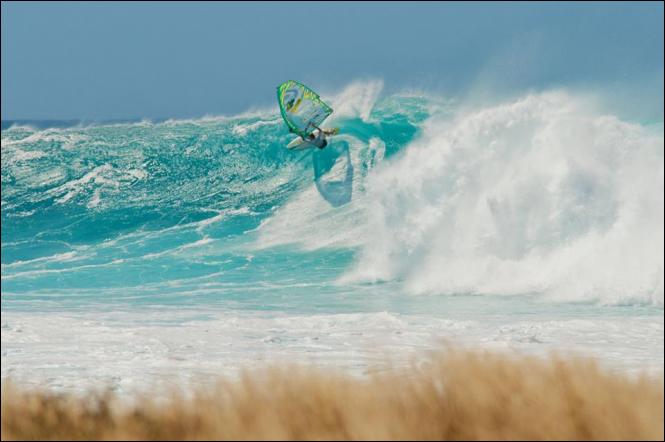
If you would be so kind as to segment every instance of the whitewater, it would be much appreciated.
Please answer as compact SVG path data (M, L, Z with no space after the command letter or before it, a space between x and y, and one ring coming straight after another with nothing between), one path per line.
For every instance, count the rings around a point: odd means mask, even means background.
M341 129L324 151L290 152L284 147L292 139L275 107L228 117L74 125L2 124L2 377L68 391L102 385L128 392L156 382L198 382L219 374L236 375L240 369L286 362L302 362L344 369L359 375L391 365L413 363L423 352L458 345L543 355L553 352L595 357L613 371L663 373L664 123L626 121L605 111L590 97L562 89L536 92L486 104L473 104L417 92L385 94L379 81L357 82L323 98L336 110L324 125Z

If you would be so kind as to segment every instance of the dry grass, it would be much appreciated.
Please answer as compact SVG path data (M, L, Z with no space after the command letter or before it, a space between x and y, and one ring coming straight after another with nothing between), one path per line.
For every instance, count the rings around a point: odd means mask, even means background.
M28 392L6 383L2 395L2 439L191 439L253 440L260 439L324 439L357 440L370 439L457 440L508 439L540 440L547 439L590 440L643 439L663 440L663 382L650 379L630 379L605 372L589 361L553 359L546 360L481 353L449 352L409 371L394 371L360 379L337 373L293 367L250 372L239 381L221 383L216 387L196 392L189 400L177 395L165 402L143 398L133 405L124 404L111 394L85 398L41 392Z

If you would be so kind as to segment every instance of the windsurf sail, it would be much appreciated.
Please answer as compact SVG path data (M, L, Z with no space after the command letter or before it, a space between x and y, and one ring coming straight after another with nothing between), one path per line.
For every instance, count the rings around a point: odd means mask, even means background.
M285 122L291 131L302 137L308 137L334 110L320 99L319 95L303 84L293 80L289 80L277 87L277 96L281 114Z

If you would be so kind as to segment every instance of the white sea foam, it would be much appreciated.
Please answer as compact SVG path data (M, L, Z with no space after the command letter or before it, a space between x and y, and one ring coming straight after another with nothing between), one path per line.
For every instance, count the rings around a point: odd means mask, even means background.
M48 190L45 194L55 198L56 203L65 204L77 195L91 193L90 199L86 204L88 208L95 208L100 204L102 197L102 192L107 192L118 193L122 186L146 178L148 173L141 169L136 169L120 170L109 164L104 164L94 168L94 169L79 178L69 180L58 186ZM57 178L63 178L59 174Z
M651 317L588 319L563 318L549 320L517 319L513 317L491 318L446 319L423 315L405 315L382 312L370 313L298 315L178 309L160 309L151 312L45 313L2 312L2 378L10 377L26 385L42 385L56 389L79 390L109 386L120 391L136 391L164 381L173 386L216 379L218 375L236 376L241 369L288 363L301 363L341 369L360 375L379 369L407 364L433 349L443 350L445 341L467 346L523 352L536 355L545 355L552 351L598 357L605 366L628 373L647 370L662 377L663 363L663 318Z
M259 121L252 123L247 124L239 123L233 126L232 132L237 135L244 136L248 134L249 132L254 131L266 126L274 126L282 123L277 118L272 120L264 121Z
M77 260L82 258L74 251L69 252L61 253L49 256L43 257L27 260L19 260L6 264L2 264L1 266L3 270L17 267L26 266L37 264L60 262L71 261Z
M59 143L64 149L69 150L74 148L81 143L89 140L89 136L75 132L70 129L61 129L51 128L32 133L26 137L18 139L3 138L2 141L3 155L8 154L3 149L14 146L30 145L42 142L43 143Z
M598 115L564 92L528 96L515 102L458 116L454 121L428 120L423 136L388 166L369 177L367 196L370 229L358 265L345 276L344 281L403 279L408 290L414 293L476 293L493 294L544 293L558 300L597 300L610 303L637 302L663 305L663 136L608 116Z

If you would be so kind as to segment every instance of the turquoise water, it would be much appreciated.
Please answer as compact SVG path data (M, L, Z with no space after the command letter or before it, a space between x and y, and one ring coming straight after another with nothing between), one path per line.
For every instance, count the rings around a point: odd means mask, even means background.
M332 365L354 368L370 365L369 348L392 352L432 348L438 339L540 352L564 348L599 356L624 369L663 368L663 124L631 124L589 108L578 98L559 92L525 96L508 103L476 108L417 95L379 97L376 85L361 83L331 98L336 112L329 125L341 128L326 150L292 153L283 147L292 139L275 110L190 120L78 124L2 123L2 254L3 376L38 378L49 370L48 384L67 387L84 374L90 377L102 359L110 372L122 372L117 357L90 356L105 339L122 334L124 361L147 356L140 362L174 366L160 349L187 348L185 370L251 365L271 354L311 361L329 353ZM97 380L121 385L138 376L131 363L118 379L101 374ZM79 342L77 357L68 345L85 335L99 338ZM220 339L235 350L219 353ZM45 348L59 355L35 357ZM220 326L215 337L204 334Z
M157 123L137 123L35 130L26 126L16 126L3 131L3 179L2 309L73 308L111 304L153 305L174 304L240 304L290 307L291 301L280 302L286 295L297 297L314 289L320 296L346 290L329 286L355 258L354 249L304 251L286 246L252 251L258 227L292 196L314 182L321 196L334 208L349 203L353 196L352 182L367 175L367 165L351 166L343 181L327 183L322 179L340 157L345 161L349 155L349 143L342 138L329 149L308 153L291 153L283 147L291 138L277 115ZM380 135L385 141L385 158L394 155L418 134L418 124L427 116L421 99L404 100L410 114L395 112L373 124L352 117L338 121L347 136L363 142ZM379 107L374 112L380 115L387 110Z

